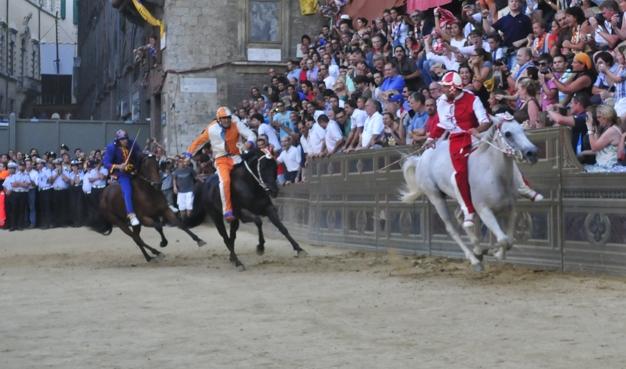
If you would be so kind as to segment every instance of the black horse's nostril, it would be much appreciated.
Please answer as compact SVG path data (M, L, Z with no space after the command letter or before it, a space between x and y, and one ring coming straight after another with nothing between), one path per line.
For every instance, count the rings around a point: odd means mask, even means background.
M528 151L527 151L526 155L529 157L534 157L536 155L536 151L530 150Z

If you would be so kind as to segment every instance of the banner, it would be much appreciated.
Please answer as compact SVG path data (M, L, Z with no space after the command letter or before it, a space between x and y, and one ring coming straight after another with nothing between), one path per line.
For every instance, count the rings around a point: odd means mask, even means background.
M313 15L317 13L317 0L300 0L301 15L305 16L306 15Z
M138 0L132 0L134 6L137 11L146 22L153 26L156 26L160 28L160 36L163 37L164 35L164 25L161 20L156 19L144 5Z

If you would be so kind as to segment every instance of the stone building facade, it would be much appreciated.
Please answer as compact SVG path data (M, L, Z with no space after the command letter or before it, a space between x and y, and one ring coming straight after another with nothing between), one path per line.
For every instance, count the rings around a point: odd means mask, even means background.
M76 47L75 2L68 0L0 0L0 114L14 113L22 117L30 117L36 114L35 106L45 104L72 104L72 80ZM55 101L64 96L64 101ZM45 97L50 97L50 101L46 101Z
M268 82L267 72L269 67L281 68L289 58L295 57L298 43L302 34L317 31L326 20L317 16L301 16L299 1L291 0L145 0L144 3L154 16L164 22L165 36L160 38L159 66L150 71L149 82L142 92L141 117L148 117L152 126L151 133L163 143L170 154L184 151L195 135L202 130L213 117L218 106L235 104L247 96L252 85L262 86ZM90 112L94 119L117 119L115 109L103 108L114 104L105 98L84 100L83 112ZM130 0L113 0L126 20L138 18ZM117 84L109 88L109 96L119 96L130 93L122 90L135 87L131 81L126 81L124 86ZM88 68L93 78L100 79L103 70L86 65L87 61L83 57L81 69ZM122 46L118 39L117 53L129 52L119 49L123 47L130 49L131 45ZM151 28L150 32L159 35L159 28ZM100 31L107 33L114 32L106 27ZM132 74L138 66L129 65ZM95 59L107 63L103 56ZM94 27L90 32L97 32Z

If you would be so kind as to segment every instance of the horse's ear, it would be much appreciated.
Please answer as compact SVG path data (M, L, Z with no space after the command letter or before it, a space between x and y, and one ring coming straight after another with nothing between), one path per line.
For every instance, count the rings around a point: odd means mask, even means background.
M503 118L497 116L491 115L489 115L489 117L491 121L494 125L499 127L502 123L503 122Z

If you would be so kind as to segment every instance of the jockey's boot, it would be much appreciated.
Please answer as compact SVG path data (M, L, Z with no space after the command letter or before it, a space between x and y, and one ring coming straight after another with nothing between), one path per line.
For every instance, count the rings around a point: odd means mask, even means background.
M232 211L226 211L224 214L224 220L229 223L230 223L236 219Z
M129 221L131 226L139 226L140 224L140 223L137 217L134 213L129 213L128 216Z
M544 199L543 195L542 195L528 186L524 184L519 188L518 189L518 193L519 195L528 199L534 202L538 202L543 200Z
M462 227L468 229L466 228L470 228L474 227L474 213L469 213L464 216L464 220L462 224Z
M179 209L170 204L171 205L168 205L170 210L175 213L178 213L179 211Z

